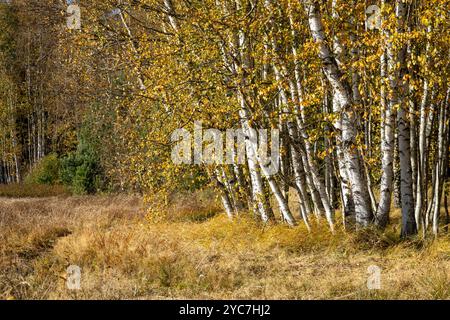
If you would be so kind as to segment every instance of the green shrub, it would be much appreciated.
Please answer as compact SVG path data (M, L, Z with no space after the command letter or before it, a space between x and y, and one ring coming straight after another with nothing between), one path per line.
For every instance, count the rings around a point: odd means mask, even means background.
M76 172L77 167L81 164L79 159L77 158L76 153L70 153L70 154L66 156L67 157L61 159L60 168L60 174L61 182L65 185L69 186L71 185Z
M93 175L90 167L90 163L85 162L76 168L76 171L72 183L72 188L75 194L82 194L91 193L95 192L95 186L93 182Z
M70 154L61 160L61 167L60 171L61 181L66 185L70 187L75 194L86 194L95 193L100 187L99 183L100 179L101 171L98 157L93 148L86 144L81 142L76 152Z
M25 179L25 183L30 184L42 184L53 185L58 183L59 179L60 163L58 158L56 154L53 153L46 156L39 161L31 170Z

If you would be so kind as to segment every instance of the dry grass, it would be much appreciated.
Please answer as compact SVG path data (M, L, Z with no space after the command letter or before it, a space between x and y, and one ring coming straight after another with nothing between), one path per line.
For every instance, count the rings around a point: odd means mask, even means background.
M70 194L69 190L65 187L61 185L30 184L7 184L9 185L0 184L0 197L14 198L21 197L39 198L40 197L63 196L67 196Z
M174 205L166 219L145 219L140 198L130 196L78 197L31 199L0 199L0 298L31 299L157 299L178 298L209 299L375 299L387 298L398 299L450 299L450 237L444 234L438 241L428 242L419 241L399 242L397 231L389 230L380 237L373 231L348 234L339 228L335 236L331 236L324 224L313 223L313 230L310 235L303 226L289 228L279 225L262 227L246 216L231 222L223 214L215 214L217 209L211 195L193 199L183 197ZM65 286L66 268L74 263L82 268L82 290L69 291ZM382 289L369 291L366 286L367 267L374 264L382 267Z

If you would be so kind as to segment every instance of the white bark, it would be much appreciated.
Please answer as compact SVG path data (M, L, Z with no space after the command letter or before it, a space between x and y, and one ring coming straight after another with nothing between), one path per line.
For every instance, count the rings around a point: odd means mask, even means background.
M232 219L234 215L234 212L232 203L229 191L224 182L222 177L223 173L223 168L218 169L217 167L211 175L212 178L220 192L222 203L226 213L229 218Z
M446 146L446 137L447 137L445 125L447 121L447 101L441 103L439 115L438 138L436 167L435 172L436 172L434 192L433 199L434 204L433 211L433 233L436 237L438 235L439 227L440 212L442 196L444 179L446 167L445 167L448 149ZM449 95L448 92L446 98L448 99Z
M292 121L288 121L287 125L289 134L291 138L292 143L297 144L297 149L301 148L299 139L301 139L305 148L303 159L303 164L306 164L311 173L311 179L315 188L319 192L320 201L325 211L326 218L332 231L334 231L334 213L331 207L324 183L320 176L319 171L313 159L313 151L306 132L303 126L302 120L298 120L301 138L296 132L295 125ZM290 111L288 107L288 99L285 91L281 85L282 78L287 78L287 76L283 77L275 62L273 68L275 73L276 79L279 84L279 90L281 99L283 106L283 113L290 114ZM302 107L298 103L295 93L295 86L292 81L288 78L291 94L291 96L295 103L295 108L298 109Z
M405 94L407 89L407 84L403 78L406 72L406 57L407 49L405 44L398 52L391 48L391 54L388 53L388 67L393 75L391 82L391 98L390 103L392 107L398 106L397 118L398 134L399 155L400 163L401 191L402 227L402 237L407 237L416 233L417 231L414 213L414 204L411 157L410 144L410 134L409 121L407 115L405 102L406 98ZM407 6L402 0L398 0L396 4L397 31L403 34L406 22Z
M423 217L422 209L426 198L426 178L425 180L426 172L426 138L427 116L427 107L429 100L429 83L427 78L425 78L423 88L422 99L420 105L419 125L417 159L418 164L416 169L417 173L416 182L416 195L415 218L417 227L424 226L422 223ZM425 53L426 63L428 60L428 56L430 48L430 43L427 42ZM431 33L431 25L427 31Z
M382 160L381 167L382 173L380 185L380 199L376 213L376 224L383 229L389 221L389 215L391 206L393 186L394 170L395 128L396 111L394 107L395 100L387 102L385 79L389 73L389 79L392 88L393 74L392 65L393 53L392 43L388 42L388 49L384 51L381 57L381 103L382 108L381 139L382 137L381 144ZM384 30L384 34L387 41L388 41L389 32ZM388 65L388 59L391 59L391 63ZM387 70L389 65L389 71Z
M246 147L247 159L252 189L253 202L256 204L256 208L263 222L267 222L273 218L273 213L266 200L263 182L257 159L253 155L257 148L257 142L256 131L251 129L249 122L249 114L245 105L245 101L241 93L238 93L241 106L240 114L242 129L246 137L245 143Z
M342 132L341 139L341 145L346 166L346 169L351 186L355 207L357 224L361 226L367 226L372 222L373 216L370 200L368 198L368 193L367 184L364 183L363 171L360 165L362 160L356 144L356 120L354 114L352 96L352 90L346 81L333 56L330 49L326 43L326 39L320 15L319 6L317 2L304 0L306 11L308 15L309 26L314 40L318 45L319 49L319 57L322 61L324 72L333 90L335 105L334 111L341 114L341 121L336 122L335 126L337 130Z

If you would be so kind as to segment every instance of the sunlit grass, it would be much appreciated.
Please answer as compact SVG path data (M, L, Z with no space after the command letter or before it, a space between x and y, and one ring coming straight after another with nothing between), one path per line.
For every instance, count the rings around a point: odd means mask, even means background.
M161 219L153 219L147 215L139 198L122 196L85 197L33 199L10 199L0 203L0 298L63 299L169 298L244 299L380 299L450 299L450 236L443 233L437 241L417 239L401 241L398 235L398 211L394 215L391 226L384 234L375 229L352 232L339 225L333 236L324 221L311 220L311 233L302 223L293 228L280 224L264 226L245 213L231 221L223 214L216 212L215 199L209 196L197 199L182 199L171 208L178 211ZM71 263L82 267L82 290L70 292L65 285L66 269ZM382 270L381 290L367 290L367 267L377 264Z
M44 197L58 196L65 195L69 195L70 193L67 188L61 185L30 184L7 184L9 185L0 184L0 197L17 198L25 198L29 197L33 198Z

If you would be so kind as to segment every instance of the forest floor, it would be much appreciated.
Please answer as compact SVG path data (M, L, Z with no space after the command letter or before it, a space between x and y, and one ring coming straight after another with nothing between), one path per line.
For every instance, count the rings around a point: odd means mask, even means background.
M74 197L65 195L40 198L0 198L0 299L172 299L176 298L201 299L450 299L450 235L443 233L438 240L411 240L406 242L398 240L398 218L394 217L391 229L380 235L375 231L345 232L340 226L333 237L326 227L326 223L312 223L312 232L308 233L303 225L294 228L278 225L263 227L249 218L242 217L230 222L211 202L213 196L193 197L182 197L163 218L150 218L146 215L140 198L131 196L88 196ZM80 290L68 290L66 283L68 265L77 265L82 269ZM367 289L368 268L371 264L381 267L381 290Z

